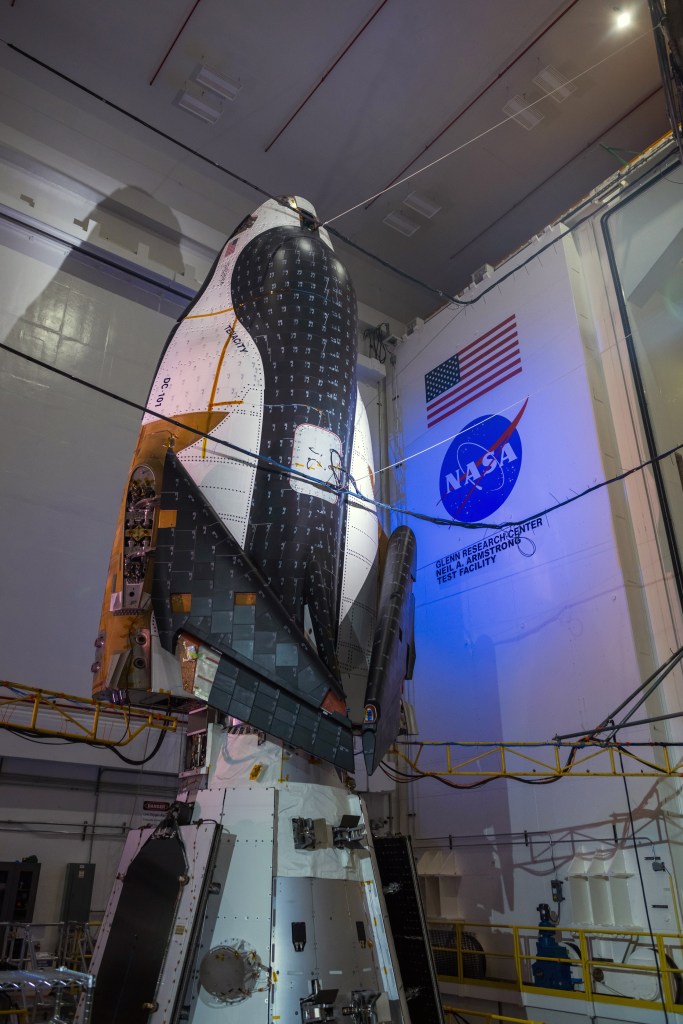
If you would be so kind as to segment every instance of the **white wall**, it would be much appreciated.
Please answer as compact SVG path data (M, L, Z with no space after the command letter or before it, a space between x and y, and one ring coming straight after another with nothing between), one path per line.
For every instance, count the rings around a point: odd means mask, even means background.
M98 627L102 590L117 513L139 425L140 412L4 351L0 353L0 425L5 440L0 471L0 521L2 525L4 584L0 601L3 643L2 676L10 681L88 696L90 689L89 668ZM159 354L170 329L185 304L184 300L95 264L84 264L73 254L17 228L4 228L0 241L0 338L15 349L135 402L144 403Z
M672 604L647 600L640 582L639 538L650 558L657 525L644 502L634 508L622 484L603 488L552 512L544 512L622 469L620 447L640 429L633 415L618 417L608 404L617 369L604 355L604 317L584 243L582 259L573 240L550 228L488 281L463 296L474 304L442 310L399 349L395 385L401 407L406 507L426 515L449 518L439 480L449 447L458 448L471 421L499 416L518 423L517 476L501 506L482 516L492 526L482 529L431 525L408 519L418 537L416 705L421 740L534 742L594 728L664 659L652 638L665 629L672 636ZM564 881L563 925L614 926L620 908L594 909L591 922L572 903L569 880L576 852L628 850L630 879L621 895L635 926L648 927L622 779L566 779L543 787L499 780L472 791L450 790L430 779L411 787L418 850L445 845L451 835L460 882L450 916L481 923L513 922L534 925L538 902L551 903L550 879ZM516 315L522 371L435 425L427 427L425 375L511 315ZM677 865L667 839L680 811L667 782L631 779L628 784L651 922L654 931L678 930L670 874L654 871L647 857L656 852L671 872ZM469 475L473 498L505 493L505 471L494 468L487 478ZM519 546L472 549L481 540L506 538L512 522L533 519ZM445 768L445 754L436 750L421 766ZM621 738L646 741L658 735L643 727ZM660 696L642 708L642 715L662 711ZM536 254L536 258L504 280L503 275ZM480 940L494 944L491 934L482 931ZM680 728L673 722L670 735L680 738ZM659 580L667 570L659 559Z

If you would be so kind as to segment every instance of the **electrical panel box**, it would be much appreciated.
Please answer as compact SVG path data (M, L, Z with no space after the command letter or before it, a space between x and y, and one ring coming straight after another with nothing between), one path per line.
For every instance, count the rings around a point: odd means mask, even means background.
M89 919L94 881L95 865L91 863L68 863L66 867L66 874L60 916L61 921L68 922L87 923Z
M0 862L0 921L27 923L32 922L41 865L35 861L24 861L20 862Z

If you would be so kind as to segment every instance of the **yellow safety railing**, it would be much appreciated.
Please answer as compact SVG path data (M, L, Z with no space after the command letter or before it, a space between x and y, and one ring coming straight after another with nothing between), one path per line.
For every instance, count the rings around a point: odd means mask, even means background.
M460 1024L452 1019L457 1016L461 1018L474 1017L482 1020L487 1024L492 1024L492 1022L505 1022L505 1024L543 1024L543 1022L526 1018L513 1017L480 1011L476 1011L469 1009L463 1009L444 1005L442 1008L447 1019L448 1024Z
M652 941L650 934L640 930L592 929L562 929L557 926L487 924L468 922L428 922L438 977L443 981L577 999L683 1013L683 936L677 933L656 933ZM566 955L539 955L537 944L540 931L556 940ZM543 976L556 980L543 984L534 983L534 965L537 979Z
M169 714L132 706L119 707L104 702L54 691L35 688L0 680L0 727L42 736L64 738L107 746L124 747L147 730L175 732L177 728L177 718Z
M488 778L513 778L660 777L683 777L683 744L644 744L600 743L587 737L577 742L522 742L490 743L475 741L450 742L436 741L401 741L392 746L392 753L409 766L416 775L460 777L476 780Z

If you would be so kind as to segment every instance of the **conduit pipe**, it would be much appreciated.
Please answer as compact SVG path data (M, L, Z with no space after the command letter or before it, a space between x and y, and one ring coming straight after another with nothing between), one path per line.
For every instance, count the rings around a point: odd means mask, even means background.
M153 75L149 83L150 87L152 85L167 60L188 23L193 15L201 0L195 0L195 1L189 13L165 54L162 60Z
M339 56L323 75L319 81L304 99L282 128L278 132L265 148L265 153L269 150L289 126L331 73L345 56L386 4L389 0L383 0L373 13L358 31Z
M422 150L407 163L383 189L385 191L395 184L415 162L419 159L447 132L510 70L577 4L580 0L571 0L567 7L552 21L509 63L462 109L458 112L444 128L426 144ZM383 193L379 193L365 205L364 209L368 210Z

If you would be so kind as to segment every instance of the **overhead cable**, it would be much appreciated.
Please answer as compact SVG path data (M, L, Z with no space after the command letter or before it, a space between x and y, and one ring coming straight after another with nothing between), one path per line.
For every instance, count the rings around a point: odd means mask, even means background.
M331 223L343 217L378 198L387 192L409 181L443 161L463 150L541 103L569 85L593 71L644 38L653 34L653 28L632 39L614 51L559 85L555 88L514 113L495 123L453 149L360 202L325 221L323 226L328 227Z
M683 442L621 473L592 485L582 491L519 520L509 520L498 523L480 522L467 523L435 516L383 502L363 494L359 490L331 484L324 480L304 473L269 456L254 452L221 438L182 423L157 411L101 386L54 366L0 341L0 348L19 358L95 392L194 435L262 464L266 468L286 476L302 478L307 482L336 495L368 506L436 525L450 528L457 527L470 530L501 530L521 527L534 520L545 516L608 486L622 481L683 449Z
M683 646L676 650L663 664L659 666L641 683L609 714L592 730L587 732L556 735L554 741L572 740L580 736L598 742L600 733L608 732L609 736L605 738L607 742L611 742L616 736L617 732L628 725L633 726L676 717L680 717L680 713L673 713L635 722L630 721L635 712L660 685L677 664L683 660ZM634 701L636 701L626 715L619 723L615 723L616 716Z

